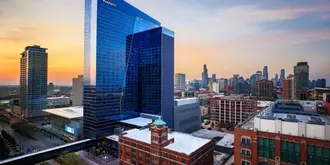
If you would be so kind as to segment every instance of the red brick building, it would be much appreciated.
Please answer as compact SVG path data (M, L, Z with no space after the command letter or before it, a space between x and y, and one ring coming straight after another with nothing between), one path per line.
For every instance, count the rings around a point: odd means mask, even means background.
M283 80L283 84L282 88L283 86L282 97L283 99L290 100L294 99L295 95L294 90L295 92L294 87L295 83L294 80L294 76L291 76L289 77L285 80Z
M309 116L302 113L311 106L314 106L312 101L310 101L306 104L300 101L301 106L305 109L298 114L274 113L273 109L276 106L269 107L259 113L240 125L235 130L234 153L234 161L235 165L306 165L330 165L330 126L326 116L318 115ZM294 108L296 105L291 104L286 107ZM281 112L281 109L276 109L276 112ZM288 109L283 109L284 113Z
M273 81L269 80L261 80L256 82L256 93L257 97L262 98L260 97L265 98L273 98Z
M245 99L230 97L215 97L210 99L210 120L216 124L219 123L232 123L236 124L240 123L244 121L251 115L255 113L258 107L257 106L257 100L255 99Z
M204 165L213 164L213 156L214 142L211 140L195 137L191 135L183 133L175 132L170 133L167 126L165 122L161 120L156 120L149 129L141 129L143 130L136 129L130 130L119 136L119 165L132 165L130 164L139 165L188 165L192 164L197 165Z

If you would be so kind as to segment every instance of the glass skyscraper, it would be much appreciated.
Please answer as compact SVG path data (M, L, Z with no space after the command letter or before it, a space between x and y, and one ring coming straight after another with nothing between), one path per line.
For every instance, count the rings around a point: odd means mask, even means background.
M20 107L25 117L29 120L38 120L46 114L42 110L47 107L47 88L48 56L47 49L41 47L37 45L27 46L21 54L20 63Z
M102 137L113 133L114 126L118 120L135 117L141 112L156 114L161 114L165 120L167 114L163 115L161 108L167 105L168 100L164 99L171 95L171 102L172 108L167 111L173 111L173 94L158 92L164 90L164 83L166 78L170 79L172 85L167 86L173 93L173 79L174 66L173 62L174 50L170 50L171 54L168 53L168 48L163 49L163 46L174 49L173 32L160 27L160 23L154 19L122 0L85 0L85 31L84 88L84 138ZM166 77L168 75L167 70L164 70L165 64L173 67L170 71L172 76ZM171 55L173 59L164 58L165 55ZM162 42L167 40L167 36L171 38L171 42ZM158 36L153 34L158 32ZM136 79L139 83L135 84Z

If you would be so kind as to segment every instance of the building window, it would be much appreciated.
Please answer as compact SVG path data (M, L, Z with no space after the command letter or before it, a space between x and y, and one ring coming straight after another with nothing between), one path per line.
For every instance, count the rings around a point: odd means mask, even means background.
M275 143L274 139L264 138L258 138L258 156L261 157L274 160L275 156Z
M185 159L181 158L181 162L184 163L185 163Z
M307 147L307 151L308 157L307 164L328 164L326 165L330 164L330 148L323 147L312 145L308 145Z
M242 160L241 163L241 165L250 165L250 162L248 161Z
M281 162L286 162L294 164L300 164L300 143L291 142L287 141L281 141Z
M244 157L246 157L250 158L251 156L251 151L250 150L242 149L241 155Z
M170 159L175 160L176 160L176 157L174 155L170 155Z
M241 140L241 144L247 146L251 146L251 139L246 137L243 137Z

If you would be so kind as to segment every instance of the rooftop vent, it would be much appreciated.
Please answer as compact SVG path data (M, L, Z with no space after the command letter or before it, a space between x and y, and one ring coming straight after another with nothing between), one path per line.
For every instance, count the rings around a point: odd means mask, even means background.
M288 114L288 116L287 114L283 120L285 121L294 122L299 122L299 121L296 117L296 115L294 115Z
M312 124L323 125L325 124L322 120L321 118L313 116L311 116L307 119L309 119L308 124Z

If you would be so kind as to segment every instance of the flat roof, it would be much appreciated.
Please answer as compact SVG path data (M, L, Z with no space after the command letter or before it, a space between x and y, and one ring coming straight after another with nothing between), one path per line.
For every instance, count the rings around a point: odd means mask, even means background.
M62 108L46 109L42 111L49 113L53 115L59 116L70 119L78 118L82 118L83 116L83 106L77 106L73 107L66 107Z
M164 147L164 148L181 153L183 153L189 155L198 149L206 144L212 140L196 137L189 134L177 132L172 132L168 134L168 139L170 139L174 138L174 143L170 143L170 144ZM129 130L122 136L126 137L149 144L150 144L151 138L151 132L148 127L147 129L141 129L143 130L135 129Z
M307 100L309 101L293 100L278 100L272 104L259 112L256 116L253 117L248 120L242 125L240 127L244 129L248 129L250 130L254 129L254 119L257 118L269 120L280 120L293 122L314 123L315 125L315 122L321 125L330 125L330 117L324 114L321 114L315 109L318 101L313 101ZM279 107L275 104L277 103L281 103L278 105L283 105L285 106ZM301 109L297 109L297 108L300 104ZM293 109L288 109L288 107Z
M227 133L221 140L216 143L216 145L225 147L230 148L234 148L234 135L229 133Z
M119 121L122 123L124 123L137 126L139 127L143 127L147 126L152 123L152 119L150 119L139 117L134 118L125 120L123 120Z
M216 137L223 137L227 134L226 133L218 131L213 130L201 129L197 131L196 131L190 134L197 137L198 137L210 139L212 139Z
M271 101L257 101L257 106L260 107L264 107L272 105L272 103L275 103Z
M110 135L112 136L108 136L105 138L116 141L118 142L119 136L117 135Z

